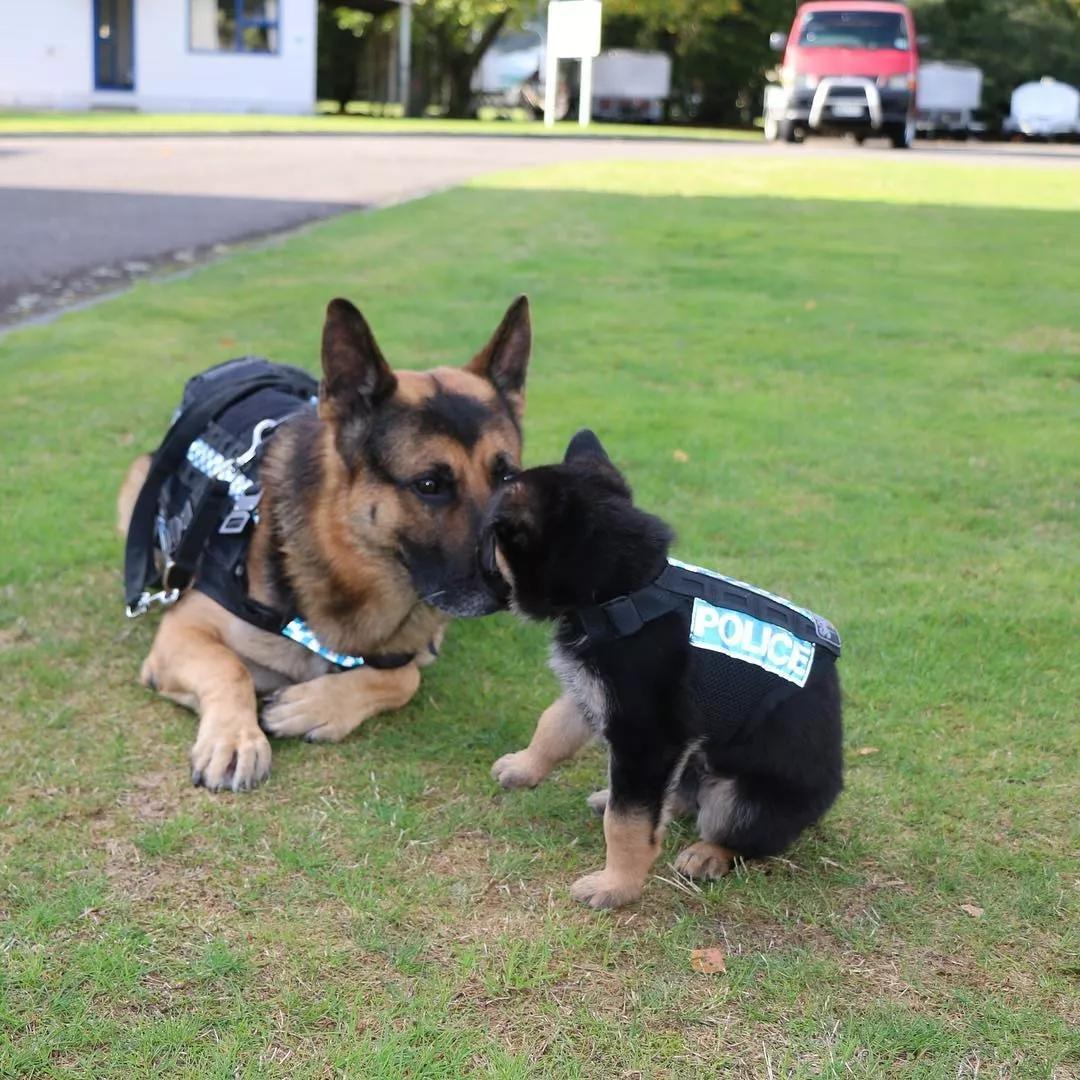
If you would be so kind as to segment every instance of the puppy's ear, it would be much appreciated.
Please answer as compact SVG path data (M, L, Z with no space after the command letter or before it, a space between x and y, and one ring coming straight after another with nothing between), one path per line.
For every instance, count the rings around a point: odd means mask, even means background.
M397 381L382 354L366 321L357 308L347 300L338 298L331 301L327 309L322 338L322 357L323 377L320 387L318 411L321 418L340 425L362 426L380 404L395 392Z
M616 494L632 499L632 490L623 476L611 460L596 434L591 429L582 429L573 436L564 455L564 464L587 466L591 475L601 480Z
M596 459L613 467L609 457L596 434L591 429L582 429L575 434L569 443L564 456L564 463L568 464L589 458Z
M524 410L524 388L532 341L530 312L527 296L521 295L510 305L500 324L483 350L466 366L467 370L491 382L519 420Z

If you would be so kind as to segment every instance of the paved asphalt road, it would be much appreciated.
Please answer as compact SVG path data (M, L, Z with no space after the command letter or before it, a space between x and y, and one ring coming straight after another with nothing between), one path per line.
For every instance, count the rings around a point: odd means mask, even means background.
M183 266L214 252L214 247L292 227L358 207L383 205L438 189L489 171L562 161L720 159L759 153L853 155L890 151L823 142L794 148L754 144L637 140L443 136L166 136L158 137L0 138L0 323L15 321L70 304L158 269ZM962 150L944 147L912 152L912 157L1002 161L1058 167L1080 166L1077 148L1005 146Z

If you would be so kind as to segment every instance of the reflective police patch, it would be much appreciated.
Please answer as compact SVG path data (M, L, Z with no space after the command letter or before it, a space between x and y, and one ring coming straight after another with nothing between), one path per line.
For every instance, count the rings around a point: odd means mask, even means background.
M694 598L689 641L695 647L724 654L735 659L755 665L801 687L805 685L813 664L815 645L796 636L782 628L737 611L712 605L700 598Z

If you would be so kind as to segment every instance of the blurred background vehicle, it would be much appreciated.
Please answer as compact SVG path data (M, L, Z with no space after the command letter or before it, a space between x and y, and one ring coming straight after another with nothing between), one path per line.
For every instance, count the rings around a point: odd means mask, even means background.
M783 54L779 83L767 87L764 102L764 127L766 139L799 142L809 133L852 134L860 144L867 136L886 136L895 148L910 148L915 136L915 99L919 61L914 20L908 6L887 0L852 0L846 4L816 0L799 6L789 34L771 34L770 45Z
M964 138L985 133L987 125L977 117L982 105L983 72L976 65L958 61L926 61L919 65L916 100L916 129L918 135L933 138L937 137Z
M1015 89L1012 95L1010 114L1003 124L1006 133L1036 138L1060 138L1080 135L1080 91L1068 84L1049 77L1044 77L1038 81L1025 83Z
M659 51L616 49L601 53L593 63L593 117L600 120L662 122L665 117L665 105L671 93L672 62L670 57Z

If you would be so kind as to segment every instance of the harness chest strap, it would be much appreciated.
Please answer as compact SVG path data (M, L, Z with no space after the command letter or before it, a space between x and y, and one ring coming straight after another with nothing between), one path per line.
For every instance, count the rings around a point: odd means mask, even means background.
M779 627L815 645L819 645L835 656L840 656L840 636L829 621L805 609L798 608L781 598L720 575L672 560L655 581L637 591L601 604L577 610L573 613L586 637L594 643L630 636L638 632L647 623L681 609L687 600L701 599L716 607L735 610L761 621Z

